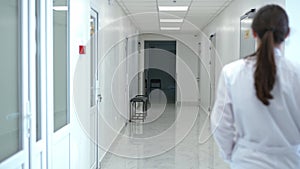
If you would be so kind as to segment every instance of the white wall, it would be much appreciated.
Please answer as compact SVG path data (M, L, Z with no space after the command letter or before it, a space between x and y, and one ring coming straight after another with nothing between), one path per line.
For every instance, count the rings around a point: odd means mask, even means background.
M128 52L128 56L126 57L130 58L130 60L127 67L128 69L128 76L129 94L129 98L131 98L138 94L138 65L139 65L137 57L139 56L138 51L138 35L134 36L133 36L128 39L128 43L129 47Z
M89 56L85 55L78 55L79 45L85 45L89 39L89 31L90 5L88 1L80 0L71 1L70 3L70 83L70 113L71 135L71 143L70 154L71 168L89 168L90 149L89 145L89 141L83 130L80 125L81 121L77 120L77 115L76 113L85 111L89 115L89 81L90 83L89 74ZM81 92L77 96L74 92L74 87L79 88ZM75 104L75 99L79 98L80 95L80 104ZM86 67L86 69L78 70L81 64ZM77 81L74 77L80 77L81 81Z
M291 31L289 36L286 41L285 52L285 56L288 58L293 60L294 61L300 62L299 46L300 42L300 26L299 24L300 12L298 7L300 6L300 1L296 0L286 0L286 10L289 16L290 26Z
M99 54L101 60L99 76L100 78L100 88L103 100L100 106L101 118L99 120L100 125L99 130L101 147L105 148L100 150L100 158L102 159L107 149L112 144L118 133L117 132L121 130L125 123L123 116L128 114L127 106L128 102L124 93L126 90L126 76L125 72L126 66L119 66L125 57L125 37L135 33L138 31L127 18L119 19L125 15L120 7L115 3L110 6L107 1L99 1L93 0L92 2L84 0L71 0L70 3L70 52L71 64L70 62L71 76L71 129L71 168L89 168L91 164L91 156L92 148L88 132L89 128L88 124L93 120L90 115L90 60L89 53L83 55L79 55L79 45L86 45L89 49L90 27L90 10L91 6L98 11L100 16L99 21L100 26L99 35ZM116 74L116 81L111 84L115 71L117 67L121 67L122 73ZM130 44L132 50L137 48L136 40L132 40ZM117 95L114 101L111 95ZM134 67L138 65L128 65Z
M226 8L209 24L203 30L206 36L202 36L202 53L201 58L204 64L201 69L201 73L202 81L200 90L202 103L203 107L208 107L209 94L207 92L209 88L209 81L207 71L209 60L209 42L208 37L212 34L216 33L216 48L218 55L216 62L216 79L218 79L219 73L222 67L226 64L235 60L239 59L240 35L240 17L253 8L257 9L267 4L278 4L284 7L286 0L235 0Z

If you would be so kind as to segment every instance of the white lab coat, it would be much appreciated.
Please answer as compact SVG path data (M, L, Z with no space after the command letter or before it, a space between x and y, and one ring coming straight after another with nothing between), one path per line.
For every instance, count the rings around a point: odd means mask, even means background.
M232 169L300 169L300 74L300 66L293 63L282 56L280 50L275 48L275 57L277 68L277 75L275 85L272 91L274 99L270 100L270 106L263 105L261 101L257 99L254 85L255 57L248 59L241 59L225 66L222 70L220 77L214 108L211 115L212 132L221 152L221 156L229 163Z

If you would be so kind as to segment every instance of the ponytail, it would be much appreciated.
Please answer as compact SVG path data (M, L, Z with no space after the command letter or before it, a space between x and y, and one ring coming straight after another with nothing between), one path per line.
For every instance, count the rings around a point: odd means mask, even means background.
M258 49L255 53L256 58L257 56L256 65L256 69L254 73L255 86L257 98L265 105L269 105L270 103L269 99L273 99L271 92L274 87L276 79L276 65L275 61L274 50L275 46L280 45L285 39L289 32L289 24L288 17L284 9L277 5L266 5L259 10L256 14L253 21L251 26L253 30L258 36L260 40L260 45Z
M268 30L264 35L262 39L261 40L261 45L257 52L257 56L256 69L254 75L255 82L256 94L259 100L265 105L269 105L269 99L273 99L273 97L271 93L272 88L273 89L276 77L276 65L274 55L274 43L273 32L272 30Z

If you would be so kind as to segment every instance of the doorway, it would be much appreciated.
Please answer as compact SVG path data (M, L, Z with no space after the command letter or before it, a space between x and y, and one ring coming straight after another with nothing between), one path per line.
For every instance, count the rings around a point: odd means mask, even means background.
M163 92L166 97L168 103L175 103L176 99L176 78L175 80L176 74L176 41L145 41L145 94L148 95L154 90L159 90Z

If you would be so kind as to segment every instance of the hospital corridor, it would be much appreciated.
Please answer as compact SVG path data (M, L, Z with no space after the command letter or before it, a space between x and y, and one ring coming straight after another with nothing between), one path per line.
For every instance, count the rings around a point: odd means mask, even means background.
M258 9L267 4L276 4L285 9L289 17L290 33L282 46L282 54L294 63L300 63L299 49L300 39L299 10L300 0L116 0L0 0L0 48L2 52L0 64L0 169L231 169L230 163L223 159L218 145L213 136L215 131L211 124L211 116L217 96L219 79L223 67L227 64L253 54L258 48L259 44L253 33L251 26Z

